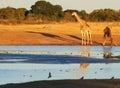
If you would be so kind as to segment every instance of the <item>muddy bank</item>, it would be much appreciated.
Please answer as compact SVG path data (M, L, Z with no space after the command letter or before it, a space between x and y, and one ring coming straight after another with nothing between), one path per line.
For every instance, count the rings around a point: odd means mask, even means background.
M118 83L120 83L120 79L116 79L110 78L112 79L97 80L93 79L95 80L83 80L82 78L79 80L65 80L51 81L39 81L26 83L16 84L12 84L4 85L0 86L0 88L120 88L120 84Z

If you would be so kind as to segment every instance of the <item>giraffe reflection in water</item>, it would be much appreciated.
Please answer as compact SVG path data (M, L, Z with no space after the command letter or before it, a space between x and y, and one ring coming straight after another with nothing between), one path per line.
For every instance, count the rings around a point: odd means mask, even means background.
M76 78L79 79L77 78L84 79L86 74L87 74L87 67L91 64L87 63L80 63L79 67L77 71L75 71L74 76L74 78ZM81 58L82 56L84 60L85 58L83 57L90 57L91 52L89 51L91 51L91 47L89 46L81 46L80 48L80 52Z
M81 57L90 57L91 51L90 53L91 49L90 46L81 46L80 53L81 51ZM90 65L87 63L81 63L80 66L80 68L84 68L83 69L88 67Z

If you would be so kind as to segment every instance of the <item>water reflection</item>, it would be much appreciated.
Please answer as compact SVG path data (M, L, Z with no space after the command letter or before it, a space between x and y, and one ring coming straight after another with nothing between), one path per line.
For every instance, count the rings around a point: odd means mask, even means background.
M80 50L81 52L81 56L84 57L90 57L91 53L91 47L89 46L81 46ZM83 69L88 67L90 65L87 63L81 63L80 66L80 68L84 68Z
M98 64L100 63L95 64L91 64L85 69L79 68L79 64L48 64L9 64L5 63L7 64L0 64L0 86L1 84L12 83L17 83L26 82L42 80L57 80L74 79L112 79L110 78L119 79L120 77L120 71L119 69L120 65L119 63L107 64Z
M118 55L113 55L112 50L113 52L113 46L103 46L103 57L106 58L115 58L119 59L120 58L120 54Z
M89 46L81 46L80 50L81 52L81 56L84 57L90 57L91 53L91 47Z
M108 46L102 46L104 47L98 46L52 46L13 46L3 46L5 47L0 47L1 50L21 50L24 52L16 53L12 53L9 51L9 53L1 53L0 56L0 86L1 84L12 83L17 83L34 81L43 80L51 80L78 79L108 79L115 78L113 79L120 78L120 63L119 65L120 60L118 59L111 60L109 59L103 59L103 57L107 58L105 57L111 56L111 58L116 57L112 55L120 55L120 47ZM96 59L98 56L99 53L101 59ZM38 52L28 52L31 50L35 51L37 50ZM28 53L26 55L25 49ZM49 51L51 53L45 53ZM93 60L93 54L95 58ZM71 54L72 52L72 56Z
M18 55L23 54L32 54L37 55L35 54L40 55L42 54L47 55L65 55L76 56L80 56L80 54L83 58L84 56L88 57L89 56L93 58L99 58L103 59L103 53L104 51L103 46L1 46L0 49L0 56L3 52L5 55L3 57L9 54L20 54ZM114 54L116 56L120 55L120 46L112 46L112 54ZM9 53L6 53L7 52Z
M106 58L110 58L112 55L112 46L103 46L103 57Z
M84 68L83 69L88 67L90 64L86 63L81 63L80 66L80 68Z

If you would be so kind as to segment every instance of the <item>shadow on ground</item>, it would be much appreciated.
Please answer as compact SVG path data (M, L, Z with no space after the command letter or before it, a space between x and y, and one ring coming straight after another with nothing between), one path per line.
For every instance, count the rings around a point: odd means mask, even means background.
M57 39L63 41L67 41L69 43L76 44L80 44L80 43L82 39L83 38L73 35L65 35L74 39L75 39L75 40L64 38L58 35L49 33L39 32L29 31L25 31L28 33L39 34L43 36L45 36L51 38ZM101 45L101 43L94 41L93 40L93 45Z

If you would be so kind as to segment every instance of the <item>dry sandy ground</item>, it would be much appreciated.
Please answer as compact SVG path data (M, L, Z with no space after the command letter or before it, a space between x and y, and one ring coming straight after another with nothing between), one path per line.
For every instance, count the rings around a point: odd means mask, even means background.
M27 83L19 84L11 84L0 86L0 88L120 88L120 79L109 79L107 80L66 80L52 81L39 81Z
M23 24L19 25L0 25L0 45L81 45L81 36L79 27L79 23L52 23L50 24L45 24L27 25ZM115 44L120 45L120 23L89 23L92 29L92 36L93 44L91 45L101 45L103 41L103 30L107 25L111 28L112 32L112 36L114 40L114 43L117 43ZM108 44L109 42L109 38L107 42Z

